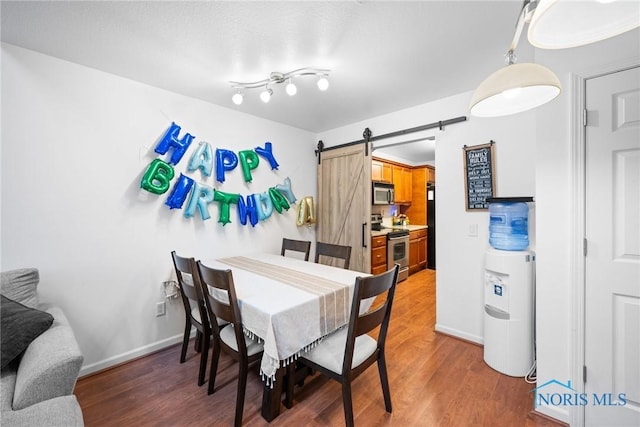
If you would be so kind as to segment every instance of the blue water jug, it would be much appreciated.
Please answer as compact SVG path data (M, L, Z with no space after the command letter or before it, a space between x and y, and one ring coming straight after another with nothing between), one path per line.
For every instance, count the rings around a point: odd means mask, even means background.
M499 250L516 251L527 249L529 245L528 232L528 205L523 202L498 202L489 204L490 225L489 226L489 242L492 247Z

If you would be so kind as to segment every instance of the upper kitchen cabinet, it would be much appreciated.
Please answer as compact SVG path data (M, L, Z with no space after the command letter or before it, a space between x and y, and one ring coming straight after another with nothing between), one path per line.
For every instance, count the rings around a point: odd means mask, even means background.
M427 224L427 195L426 188L428 182L435 182L435 169L430 166L423 166L421 167L414 167L412 170L412 202L410 207L408 207L405 213L409 216L411 223L421 225Z
M412 200L412 172L411 168L393 164L392 169L393 167L393 181L395 192L395 202L402 204L411 204Z
M393 182L392 174L393 174L392 166L388 163L376 160L372 160L372 181L379 181L391 183Z

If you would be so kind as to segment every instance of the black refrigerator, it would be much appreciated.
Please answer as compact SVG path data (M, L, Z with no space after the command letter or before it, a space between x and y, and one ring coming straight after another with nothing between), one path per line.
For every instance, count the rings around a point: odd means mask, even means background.
M435 207L436 199L436 190L435 183L429 182L427 185L427 224L428 228L427 233L427 268L436 270L436 211Z

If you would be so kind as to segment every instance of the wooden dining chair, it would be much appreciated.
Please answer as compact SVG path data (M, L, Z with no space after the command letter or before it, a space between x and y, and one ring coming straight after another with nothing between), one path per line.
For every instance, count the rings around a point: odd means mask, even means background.
M291 251L304 253L304 260L307 261L309 260L310 251L311 247L311 242L309 241L294 240L285 238L283 238L282 242L281 255L284 256L287 250Z
M349 269L350 259L352 247L350 246L346 246L321 242L316 242L315 259L315 263L319 263L321 259L320 256L343 260L343 269Z
M198 260L197 264L200 275L202 290L205 297L208 314L211 318L217 317L230 323L223 327L216 325L212 328L214 342L208 389L208 394L212 394L214 390L218 362L221 350L228 354L238 362L239 368L235 418L235 427L241 426L249 365L261 359L263 352L263 344L251 339L244 334L242 327L242 321L231 270L220 270L207 267Z
M326 337L314 348L300 357L297 361L341 383L346 426L350 427L354 426L351 387L351 382L375 362L377 362L386 411L391 413L392 407L385 358L385 344L399 267L397 263L392 269L378 275L366 277L358 277L355 282L353 299L348 327ZM289 408L292 404L293 388L295 379L293 363L288 366L287 400L286 404ZM359 314L362 301L372 297L377 297L372 307L365 314ZM367 333L380 326L376 340Z
M212 332L205 304L196 263L194 258L186 258L177 255L175 251L171 252L179 288L185 311L185 328L180 359L180 363L184 363L186 359L186 355L192 326L196 329L195 346L195 350L201 353L198 380L198 386L204 385L207 364L208 352Z

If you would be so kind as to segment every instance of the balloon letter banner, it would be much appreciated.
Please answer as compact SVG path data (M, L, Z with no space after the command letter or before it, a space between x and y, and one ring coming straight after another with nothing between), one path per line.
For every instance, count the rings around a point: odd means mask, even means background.
M192 156L189 163L188 167L188 171L194 171L201 168L202 173L207 177L211 176L211 174L213 167L213 155L211 146L207 142L201 141L198 147Z
M188 218L194 215L196 207L199 209L202 220L206 220L210 218L210 215L208 211L208 204L214 200L214 189L204 184L194 183L193 190L187 207L183 215Z
M238 164L238 159L236 155L233 151L224 149L216 149L216 178L218 182L223 183L225 180L225 172L233 170Z
M243 225L246 225L248 216L252 226L256 225L258 221L258 211L256 205L256 201L254 195L249 195L246 199L246 204L244 199L240 194L238 201L238 211L240 223Z
M278 169L279 165L272 153L272 146L271 142L266 142L265 144L265 148L257 147L255 148L255 152L257 153L266 159L267 159L270 165L272 170L274 169Z
M172 121L172 124L156 147L155 152L162 155L166 154L169 148L173 147L174 150L171 156L169 163L175 165L180 161L191 143L194 137L188 133L180 140L177 139L181 128Z
M154 159L150 164L141 181L141 188L155 194L163 194L168 190L171 179L174 177L174 170L172 166L159 159Z
M234 194L222 192L216 190L214 196L214 200L219 202L220 208L219 222L225 225L230 222L229 216L231 203L237 204L239 199L239 194Z
M239 155L242 169L245 182L251 182L252 180L251 170L255 169L259 164L259 157L254 151L250 150L244 150L239 152Z
M180 176L176 183L175 183L171 192L165 203L168 206L172 209L181 208L189 193L194 184L194 180L181 174Z

